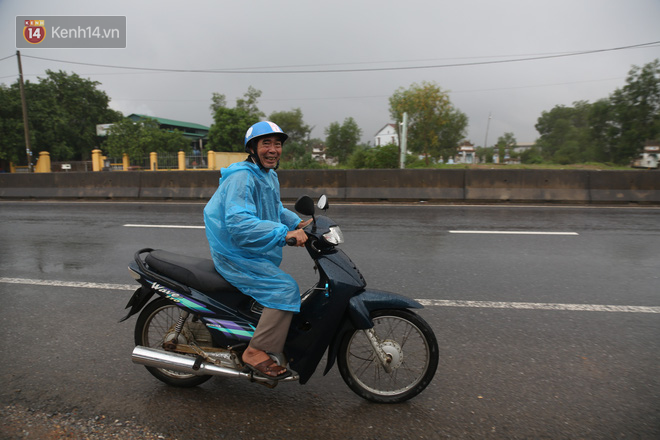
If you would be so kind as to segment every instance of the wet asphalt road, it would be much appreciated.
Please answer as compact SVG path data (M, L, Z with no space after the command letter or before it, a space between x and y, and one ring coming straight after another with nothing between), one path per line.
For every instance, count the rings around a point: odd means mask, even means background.
M220 438L360 439L467 438L583 438L660 439L660 209L639 207L381 206L333 206L327 214L341 225L347 242L342 247L360 268L371 287L399 292L416 299L478 301L479 307L455 307L461 303L434 304L419 312L436 331L440 348L440 363L433 383L417 398L400 405L375 405L362 400L347 388L335 368L324 378L318 371L307 385L283 384L273 390L243 381L216 378L195 389L171 389L130 361L135 320L117 324L131 292L120 286L132 284L125 267L137 249L148 246L207 258L208 250L203 229L134 228L124 224L202 225L202 203L40 202L0 202L0 332L0 406L14 403L49 412L75 411L82 416L134 421L177 439ZM305 288L315 280L311 262L302 249L286 248L284 266ZM579 235L456 234L449 231L575 232ZM543 303L585 305L585 310L542 310ZM638 312L604 311L599 305L641 306ZM86 287L61 287L58 282L93 283ZM514 308L520 302L531 303L530 309Z

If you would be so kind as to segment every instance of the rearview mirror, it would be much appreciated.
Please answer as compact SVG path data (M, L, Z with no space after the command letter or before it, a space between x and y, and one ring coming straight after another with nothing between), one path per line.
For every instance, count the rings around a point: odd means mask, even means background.
M318 203L317 205L319 209L326 211L328 208L329 207L328 200L325 194L319 198Z
M314 202L311 197L305 195L300 197L296 202L294 206L296 211L304 215L313 216L315 211L315 206Z

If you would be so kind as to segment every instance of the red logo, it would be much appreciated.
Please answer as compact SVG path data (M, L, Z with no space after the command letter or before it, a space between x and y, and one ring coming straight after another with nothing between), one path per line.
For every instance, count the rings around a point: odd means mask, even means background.
M45 39L46 35L46 30L44 20L24 20L24 26L23 35L26 41L32 44L37 44L41 42Z

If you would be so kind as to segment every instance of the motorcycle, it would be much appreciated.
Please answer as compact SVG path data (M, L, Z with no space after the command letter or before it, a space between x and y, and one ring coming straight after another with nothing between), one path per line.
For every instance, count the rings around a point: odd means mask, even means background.
M339 226L325 215L316 215L316 208L328 212L327 198L322 195L316 206L311 197L303 196L295 204L296 211L313 219L304 229L308 237L305 247L319 274L319 281L301 296L301 311L293 316L284 350L285 356L269 353L278 364L287 366L295 374L280 380L274 380L254 373L242 363L242 354L253 334L263 308L260 304L231 285L217 272L211 259L197 258L149 248L137 251L128 271L140 285L127 304L128 313L120 322L140 312L135 327L135 346L131 361L145 366L152 375L169 385L183 387L197 386L214 376L241 378L273 388L281 382L307 383L327 351L327 360L323 375L327 374L336 362L341 376L350 389L363 398L377 403L400 403L417 395L429 385L437 369L439 355L436 337L428 323L412 310L422 308L418 302L397 294L366 288L366 281L356 266L338 246L344 240Z

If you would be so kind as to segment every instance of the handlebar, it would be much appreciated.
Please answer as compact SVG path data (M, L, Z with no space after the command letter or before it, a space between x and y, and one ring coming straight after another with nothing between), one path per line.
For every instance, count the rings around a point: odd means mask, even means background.
M286 245L291 246L296 246L297 244L297 239L294 237L292 237L286 240Z

